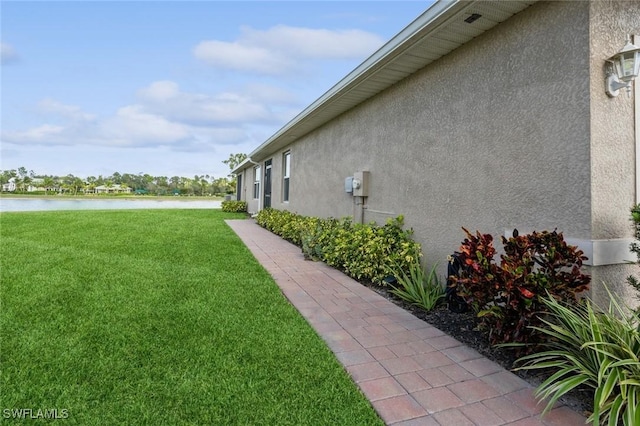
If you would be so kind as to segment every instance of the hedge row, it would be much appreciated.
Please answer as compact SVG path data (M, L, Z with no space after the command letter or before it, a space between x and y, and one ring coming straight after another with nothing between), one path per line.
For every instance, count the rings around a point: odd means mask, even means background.
M247 212L247 203L244 201L228 200L224 200L221 204L222 211L226 212L230 212L237 213Z
M390 268L398 268L406 270L422 256L420 244L412 240L413 230L403 230L403 216L391 219L382 227L374 223L364 224L353 223L349 218L337 219L333 218L325 219L304 216L291 212L268 208L260 211L256 218L259 225L300 247L307 258L322 261L346 273L357 280L369 281L382 286Z

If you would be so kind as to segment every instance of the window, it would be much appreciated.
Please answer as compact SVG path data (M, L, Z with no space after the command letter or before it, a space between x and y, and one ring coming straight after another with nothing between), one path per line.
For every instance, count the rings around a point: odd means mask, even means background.
M253 194L253 198L255 199L259 199L260 197L260 186L261 172L261 168L260 166L256 166L255 168L254 166L254 175Z
M283 201L288 203L289 199L290 175L290 169L291 157L290 152L286 152L283 156Z

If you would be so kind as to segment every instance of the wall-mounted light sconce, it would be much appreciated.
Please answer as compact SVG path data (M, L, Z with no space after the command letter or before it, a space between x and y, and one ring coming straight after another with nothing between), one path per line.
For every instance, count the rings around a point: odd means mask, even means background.
M606 92L610 97L614 97L618 95L621 88L626 88L629 96L631 96L631 82L640 74L640 48L632 44L630 39L627 39L625 46L619 52L607 59L606 81Z

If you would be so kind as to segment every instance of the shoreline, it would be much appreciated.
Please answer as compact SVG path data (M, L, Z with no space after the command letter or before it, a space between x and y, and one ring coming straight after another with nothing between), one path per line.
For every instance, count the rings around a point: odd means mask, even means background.
M0 198L0 213L11 212L53 211L64 210L117 210L140 209L144 210L151 209L221 209L223 201L219 198L206 197L101 197L82 196L78 197L68 196L16 196L12 197L4 196Z
M182 202L205 201L219 202L224 201L224 198L218 197L190 196L99 196L101 195L95 196L87 195L83 196L35 195L18 194L16 195L9 195L1 194L0 199L18 199L22 200L26 199L43 200L51 200L62 201L66 200L73 201L125 201L129 200L134 201L178 201Z

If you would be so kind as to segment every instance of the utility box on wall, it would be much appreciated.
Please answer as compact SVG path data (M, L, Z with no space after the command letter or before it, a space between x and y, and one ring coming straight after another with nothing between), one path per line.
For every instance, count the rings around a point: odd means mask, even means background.
M370 172L366 171L362 171L358 172L355 172L353 178L353 196L357 196L366 197L368 196L369 178Z
M348 193L352 194L353 192L353 176L352 176L345 178L344 188L346 193Z

